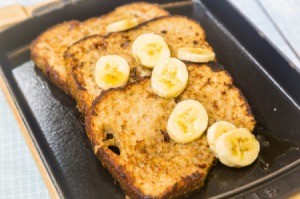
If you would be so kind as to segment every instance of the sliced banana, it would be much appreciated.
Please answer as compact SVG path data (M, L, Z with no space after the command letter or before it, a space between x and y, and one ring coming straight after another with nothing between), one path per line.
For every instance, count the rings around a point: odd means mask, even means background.
M215 149L215 143L218 138L223 134L235 129L236 129L236 126L234 124L224 121L218 121L208 128L207 135L208 145L209 143L210 148L217 157L217 155Z
M208 123L208 115L203 105L199 101L189 99L178 103L168 119L167 127L167 131L170 137L175 141L179 143L188 143L193 141L200 137L204 132L207 127Z
M146 33L148 34L143 34L137 37L133 43L132 48L132 53L133 57L139 61L143 66L148 68L152 68L157 64L159 60L169 58L171 54L168 46L164 39L159 35L151 33Z
M187 84L188 80L188 72L185 64L181 61L175 58L168 58L164 60L162 60L157 64L153 70L151 78L151 85L153 92L160 96L161 97L168 98L177 97L185 88Z
M138 18L129 18L131 19L126 19L122 20L109 24L106 28L106 32L109 33L113 32L117 32L129 29L134 27L138 25L139 23L139 22Z
M203 63L207 62L212 61L215 59L215 53L207 49L201 48L179 48L177 52L177 55L179 59L186 61L194 62L199 63Z
M260 146L254 135L246 128L238 128L222 135L217 139L216 144L216 152L220 161L224 164L230 167L238 167L236 168L247 166L253 163L258 156L260 150Z
M106 55L108 56L103 56L97 61L95 69L95 80L98 86L103 89L107 89L112 88L124 86L127 82L129 78L130 72L130 68L127 62L123 57L116 55Z

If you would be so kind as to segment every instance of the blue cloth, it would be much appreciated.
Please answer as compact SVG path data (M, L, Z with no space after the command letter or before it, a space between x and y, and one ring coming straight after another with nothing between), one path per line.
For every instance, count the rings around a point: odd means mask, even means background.
M30 152L28 146L27 146L12 112L9 107L2 92L0 92L0 199L21 198L34 198L45 199L49 198L48 191L46 187Z

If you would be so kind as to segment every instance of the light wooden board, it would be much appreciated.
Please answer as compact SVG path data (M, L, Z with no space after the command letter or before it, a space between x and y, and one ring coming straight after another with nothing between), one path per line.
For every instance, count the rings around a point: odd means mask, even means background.
M0 7L0 31L5 29L8 28L8 27L32 17L34 11L39 8L44 6L56 3L59 3L59 0L46 0L48 1L41 2L31 5L27 6L23 6L20 4L13 4L8 6L2 7Z
M23 6L22 6L18 4L14 4L16 5L11 5L6 7L0 8L0 29L7 27L22 21L28 18L28 16Z

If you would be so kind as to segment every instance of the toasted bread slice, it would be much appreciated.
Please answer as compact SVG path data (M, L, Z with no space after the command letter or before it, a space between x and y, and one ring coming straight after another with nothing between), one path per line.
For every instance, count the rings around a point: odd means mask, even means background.
M182 16L169 16L156 19L145 23L133 29L117 33L113 33L106 36L92 36L84 39L74 44L66 51L65 56L68 74L68 82L72 95L76 99L78 107L81 112L86 112L92 104L93 100L103 91L97 85L94 79L94 73L96 62L101 56L109 54L116 54L121 56L127 60L131 69L131 73L129 82L135 81L142 77L151 75L151 70L143 67L132 57L131 50L133 41L140 35L146 33L155 33L161 35L165 40L171 51L171 55L175 57L177 56L177 49L183 47L203 47L211 49L209 45L205 40L205 33L199 24L192 20Z
M133 3L118 7L110 13L101 17L89 19L83 22L75 21L70 21L62 23L50 28L39 36L31 45L31 56L37 67L41 69L48 78L55 84L64 91L69 94L69 90L67 84L67 75L63 55L68 46L87 36L98 34L105 35L107 25L120 20L135 17L141 22L147 21L159 17L168 15L170 14L156 4L144 3Z
M230 75L216 64L203 65L193 64L188 64L189 80L186 90L176 99L166 99L159 97L151 91L150 79L147 77L137 82L130 84L123 88L112 89L102 93L96 100L86 117L86 131L92 143L95 152L103 164L120 184L125 193L131 198L174 198L188 195L202 187L209 171L213 165L215 158L208 145L206 135L188 144L180 144L175 142L169 137L166 129L167 121L175 105L183 99L192 99L200 101L207 110L209 118L209 125L220 120L225 120L233 123L238 127L245 127L253 131L255 122L248 105L240 91L234 86Z

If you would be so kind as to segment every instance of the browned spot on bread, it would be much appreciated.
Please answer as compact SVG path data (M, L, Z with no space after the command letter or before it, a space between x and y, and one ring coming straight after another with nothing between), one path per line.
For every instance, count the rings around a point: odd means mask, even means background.
M204 168L207 166L204 162L203 164L199 164L197 165L198 167L203 169Z
M126 41L120 44L122 45L119 45L123 48L128 46L129 45L129 41Z
M215 62L210 62L207 64L210 68L211 67L212 70L216 72L221 71L222 71L226 68L224 66L219 64Z
M169 142L170 140L170 138L168 134L165 130L161 130L162 135L163 133L164 142Z

